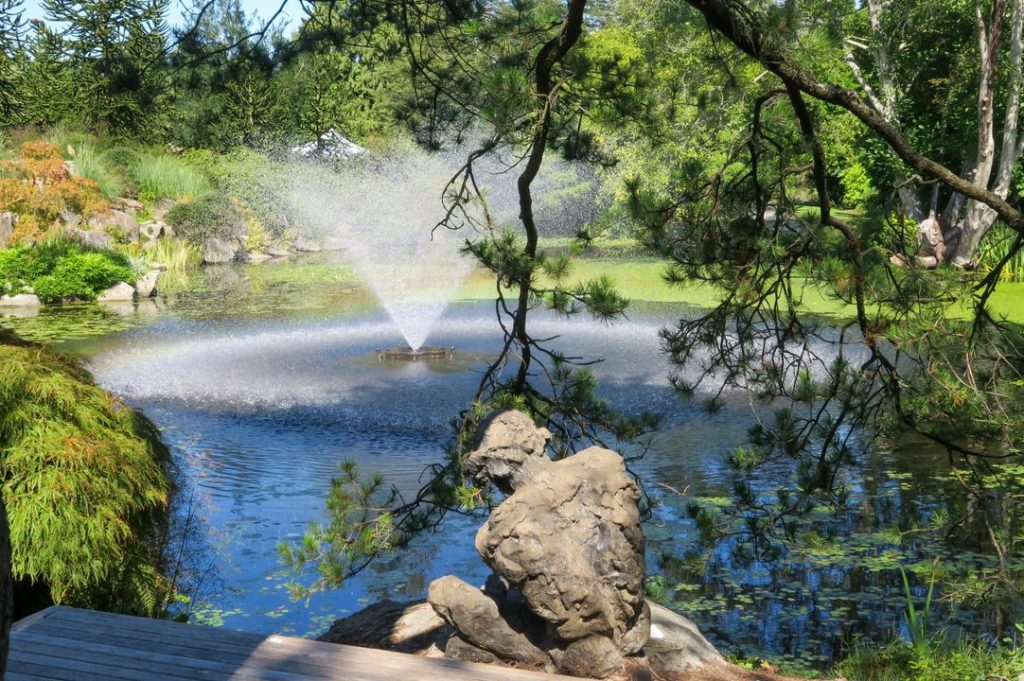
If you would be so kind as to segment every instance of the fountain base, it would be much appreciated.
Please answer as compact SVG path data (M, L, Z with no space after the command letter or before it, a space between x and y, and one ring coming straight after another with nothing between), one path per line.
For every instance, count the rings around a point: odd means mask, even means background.
M450 359L454 354L454 347L425 346L415 350L409 347L401 347L381 349L374 350L378 361L394 360L401 361L424 361Z

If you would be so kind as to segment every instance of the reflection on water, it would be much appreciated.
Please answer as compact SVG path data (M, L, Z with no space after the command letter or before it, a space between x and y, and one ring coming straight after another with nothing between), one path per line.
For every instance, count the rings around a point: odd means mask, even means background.
M373 349L400 343L398 334L366 292L353 285L350 274L329 262L320 264L210 270L192 288L125 311L86 306L2 321L24 333L86 355L99 382L141 408L165 430L203 523L208 573L200 616L232 627L264 632L310 634L324 629L331 619L376 600L421 598L431 580L449 572L481 584L487 572L472 548L478 518L451 517L436 536L424 536L335 591L316 595L307 603L291 601L276 553L276 543L300 538L309 522L321 518L324 497L341 460L355 460L365 472L379 472L405 492L417 489L425 466L440 459L452 416L467 405L500 340L491 303L453 304L429 343L457 348L455 360L435 363L377 362ZM910 457L891 450L868 452L851 484L859 512L846 518L819 517L817 527L842 542L824 542L811 550L772 557L738 541L718 546L704 574L694 568L698 536L684 506L694 496L709 504L728 504L734 475L724 460L743 441L752 419L740 395L713 416L677 399L668 383L668 364L659 350L657 328L687 312L682 307L664 306L634 309L628 321L608 325L583 319L563 320L537 315L533 322L536 336L559 335L574 354L607 358L595 370L604 396L622 412L656 411L667 419L638 470L659 505L648 527L649 571L666 575L666 597L732 652L787 655L812 665L834 657L851 635L865 633L883 638L898 629L903 601L898 565L905 559L879 528L925 517L951 490L935 473L946 464L935 452L917 451ZM954 621L977 630L982 624L975 613L960 611ZM685 500L655 483L686 491Z

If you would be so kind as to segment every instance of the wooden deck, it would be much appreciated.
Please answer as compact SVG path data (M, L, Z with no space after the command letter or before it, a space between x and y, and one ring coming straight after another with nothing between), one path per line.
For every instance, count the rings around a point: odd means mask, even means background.
M265 635L61 607L53 607L17 622L13 627L6 681L155 681L159 679L217 681L236 680L257 681L464 681L570 681L569 677L422 657L274 635Z

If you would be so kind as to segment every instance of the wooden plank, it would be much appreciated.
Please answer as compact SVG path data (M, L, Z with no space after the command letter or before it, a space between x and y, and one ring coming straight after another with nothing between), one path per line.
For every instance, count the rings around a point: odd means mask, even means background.
M51 608L25 620L12 639L11 681L19 673L24 681L91 681L92 677L124 681L153 681L157 679L211 681L246 679L253 681L383 681L393 679L416 681L570 681L571 677L398 653L319 642L306 639L241 632L167 621L60 607Z
M51 606L45 609L27 616L19 620L12 625L11 631L17 631L28 628L35 625L39 621L47 617L54 615L62 609L58 606Z
M403 670L408 668L408 658L423 660L428 666L424 668L424 673L441 666L447 670L447 678L472 670L473 678L479 678L483 681L501 681L508 679L566 681L573 678L511 668L479 665L444 659L426 658L388 651L318 642L312 640L274 635L266 636L187 624L75 609L63 608L47 620L47 627L59 619L75 622L78 627L85 623L108 631L114 629L131 635L143 631L151 632L157 640L169 640L172 634L206 647L215 641L213 645L233 641L230 645L241 645L251 652L254 640L265 641L291 649L294 655L315 655L318 647L325 647L335 655L332 664L357 663L364 659L380 665L387 665L396 659L401 660Z

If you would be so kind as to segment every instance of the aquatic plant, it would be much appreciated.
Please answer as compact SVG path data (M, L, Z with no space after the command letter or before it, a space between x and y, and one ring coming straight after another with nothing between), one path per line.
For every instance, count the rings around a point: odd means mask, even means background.
M906 602L906 609L905 614L907 630L912 646L919 652L926 650L929 642L929 620L935 584L935 575L933 571L922 610L917 609L906 570L900 565L900 569Z
M57 355L0 329L0 476L8 509L13 549L13 572L21 588L42 584L54 603L153 615L161 610L169 588L160 574L158 540L165 520L171 488L169 455L153 423L92 383L92 377L75 360Z

